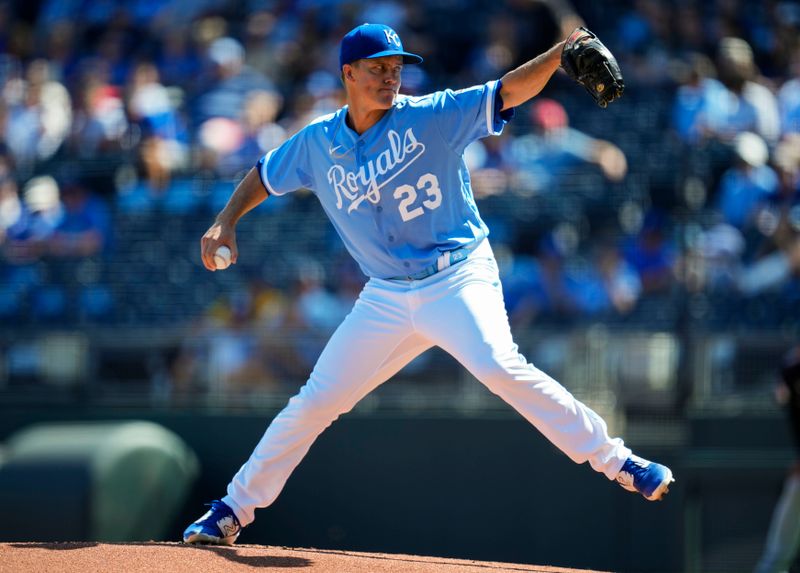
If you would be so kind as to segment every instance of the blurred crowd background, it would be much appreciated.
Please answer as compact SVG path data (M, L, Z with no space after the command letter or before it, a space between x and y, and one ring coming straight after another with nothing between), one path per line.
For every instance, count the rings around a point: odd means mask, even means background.
M215 496L252 444L229 436L260 436L265 418L302 385L328 337L350 309L365 281L311 193L302 191L266 201L238 224L239 264L221 272L206 272L199 259L199 240L238 182L259 158L313 119L344 104L337 66L339 39L364 21L390 24L425 62L403 70L403 92L411 95L487 82L542 52L581 24L596 32L620 61L626 85L625 95L605 109L559 71L539 97L520 107L502 135L475 142L466 152L478 206L491 231L515 339L524 355L604 416L614 434L676 469L675 501L646 516L639 507L614 511L621 523L582 520L591 530L575 548L575 521L560 535L537 530L525 503L538 490L537 515L564 515L610 503L599 490L572 484L579 472L562 473L554 461L513 447L536 441L510 422L515 414L441 350L428 351L356 407L355 419L370 420L370 466L386 467L383 479L365 480L358 462L357 422L315 447L318 459L282 518L266 520L271 544L338 548L388 530L393 539L368 546L419 553L445 551L441 531L450 531L459 556L502 539L493 558L539 562L551 551L554 561L584 550L586 566L644 571L737 571L756 562L784 470L794 456L773 391L786 350L798 344L800 329L800 0L370 0L0 0L0 434L39 420L107 417L160 418L196 447L204 466L197 495ZM465 475L504 484L509 505L486 503L488 536L457 515L429 475L450 476L465 498L481 504ZM64 526L52 497L51 473L22 471L2 503L35 520L34 502L48 504L45 523ZM436 547L396 545L395 540L421 540L419 512L405 518L413 534L395 535L401 505L411 512L422 504L432 508L429 537ZM399 493L392 511L354 510L369 483ZM329 519L314 494L327 486L338 494L359 487ZM649 528L629 527L631 515L672 533L654 544ZM464 438L514 462L486 462L478 450L461 449ZM342 514L370 529L343 541ZM404 468L424 467L425 484L410 488ZM505 526L523 549L516 556L501 533ZM552 482L589 497L552 495ZM64 488L70 504L83 498Z
M777 339L753 370L769 370L799 329L800 292L800 4L795 1L758 0L510 1L180 0L31 0L0 3L0 326L0 386L23 386L49 372L56 378L91 372L99 379L146 379L154 391L171 395L180 389L293 389L303 381L328 335L348 312L365 279L352 262L310 192L268 200L240 224L240 263L226 272L208 273L199 262L199 239L247 169L311 119L342 106L343 94L337 71L338 41L353 26L366 21L388 23L425 62L403 70L403 92L411 95L486 82L542 52L581 23L595 31L617 56L626 79L625 97L604 110L560 72L539 97L520 108L502 136L474 143L467 151L475 192L500 264L509 316L519 338L548 336L549 343L529 351L542 367L567 368L573 341L554 347L556 337L578 332L587 348L601 333L616 332L618 346L632 349L626 334L644 345L642 369L656 387L691 375L692 337L702 333ZM728 339L713 339L708 360L746 361ZM435 353L407 370L430 375ZM638 362L623 360L622 370Z

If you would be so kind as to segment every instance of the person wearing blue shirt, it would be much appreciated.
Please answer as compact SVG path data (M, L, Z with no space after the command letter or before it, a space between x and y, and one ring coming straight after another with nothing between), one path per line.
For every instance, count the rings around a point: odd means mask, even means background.
M279 197L303 187L316 195L347 249L369 279L352 310L328 341L305 385L271 423L249 459L234 476L223 499L214 501L209 511L186 529L183 539L189 543L233 544L242 528L253 521L255 508L269 507L319 434L341 415L425 350L437 345L453 356L493 392L498 394L576 463L588 462L594 470L651 500L661 499L673 478L669 468L634 456L621 439L609 437L605 421L554 380L527 362L514 343L504 305L498 270L487 236L489 232L476 206L463 156L466 146L477 139L500 134L517 106L537 95L559 67L563 42L494 81L455 91L449 89L419 97L399 96L403 65L420 63L422 58L404 50L397 32L381 24L362 24L345 35L340 46L340 71L346 94L346 106L313 121L279 147L267 153L245 177L200 242L204 267L215 271L214 254L222 244L230 248L233 262L237 260L236 225L241 217L269 197Z

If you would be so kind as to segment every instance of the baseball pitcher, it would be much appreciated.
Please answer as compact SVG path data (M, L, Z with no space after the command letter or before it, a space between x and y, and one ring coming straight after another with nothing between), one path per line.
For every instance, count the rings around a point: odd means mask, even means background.
M399 96L402 66L421 63L422 57L405 51L397 33L386 25L362 24L345 35L340 46L340 68L347 104L336 112L314 120L285 143L266 154L244 178L201 241L202 260L207 269L215 270L214 255L219 246L227 246L237 262L236 225L240 218L270 196L277 199L302 187L314 192L345 245L369 279L349 315L331 337L304 386L269 426L248 460L234 476L223 499L212 502L210 510L185 530L183 540L190 543L233 544L242 529L254 520L254 511L272 504L318 435L341 415L421 353L436 344L452 355L489 389L501 397L576 463L588 462L595 471L650 500L660 500L673 480L671 469L633 455L620 438L609 437L605 422L552 378L532 365L519 353L509 327L497 267L485 225L476 206L462 152L472 140L500 134L518 106L538 94L560 66L584 86L602 107L621 95L624 86L616 61L594 34L582 28L546 52L496 80L458 91L446 90L419 97Z

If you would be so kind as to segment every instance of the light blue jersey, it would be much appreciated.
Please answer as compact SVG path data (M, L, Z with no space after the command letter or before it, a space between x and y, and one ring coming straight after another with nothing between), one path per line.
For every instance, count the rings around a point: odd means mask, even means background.
M420 97L398 96L394 106L374 125L360 136L345 124L347 107L315 120L279 147L266 154L259 163L258 169L262 182L270 194L278 196L305 187L315 193L350 253L368 277L383 278L411 275L434 264L441 253L478 242L489 234L476 206L462 152L473 140L502 133L506 115L498 113L495 100L499 81L457 91L447 90Z

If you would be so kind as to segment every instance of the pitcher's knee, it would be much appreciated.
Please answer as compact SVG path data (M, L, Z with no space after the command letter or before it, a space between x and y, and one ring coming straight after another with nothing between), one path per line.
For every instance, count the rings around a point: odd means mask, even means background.
M333 420L353 407L345 402L349 393L341 392L343 385L331 384L323 384L312 379L301 388L298 394L290 399L287 409L298 415L311 419L322 419Z

